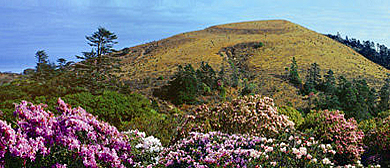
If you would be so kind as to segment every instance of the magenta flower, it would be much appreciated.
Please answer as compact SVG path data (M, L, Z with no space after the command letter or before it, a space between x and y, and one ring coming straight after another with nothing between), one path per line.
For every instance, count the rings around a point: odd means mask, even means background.
M132 147L126 136L118 131L116 128L104 122L99 121L98 119L81 108L76 108L72 109L60 99L57 100L59 105L57 109L62 115L55 117L53 113L44 110L44 106L40 105L36 106L23 100L20 105L16 105L14 114L17 118L17 127L14 129L5 122L0 120L0 132L2 135L0 138L0 166L7 161L2 160L7 153L13 157L19 158L23 160L23 164L32 163L37 159L37 155L50 157L53 146L59 147L65 149L81 158L81 162L87 167L123 167L132 165L134 156L131 152ZM47 167L65 167L68 165L61 163L52 164Z

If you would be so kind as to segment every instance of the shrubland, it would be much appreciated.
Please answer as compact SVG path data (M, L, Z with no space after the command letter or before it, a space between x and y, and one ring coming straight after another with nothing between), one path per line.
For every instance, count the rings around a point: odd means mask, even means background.
M278 113L270 98L263 98L257 95L238 98L228 104L222 104L209 108L203 105L185 117L187 121L178 126L178 131L183 135L167 146L163 147L159 139L151 136L147 137L145 133L137 130L133 130L120 132L116 127L99 119L80 107L72 108L61 99L57 101L57 114L46 110L47 105L36 105L23 101L15 107L15 122L11 123L0 121L0 130L3 136L0 140L1 147L0 164L6 167L12 166L23 167L78 167L82 166L89 167L186 167L190 166L199 167L235 167L239 166L254 167L273 167L277 166L314 167L351 166L363 167L360 161L363 150L363 132L358 129L356 121L346 120L339 111L322 111L311 114L307 117L301 127L302 131L295 129L294 124L287 116ZM219 111L221 115L208 121L209 125L200 119L206 112ZM254 125L246 128L240 129L241 124ZM247 123L243 123L235 118L243 119ZM324 116L314 120L313 116ZM378 141L380 145L388 142ZM262 123L256 126L256 122ZM224 127L219 126L224 123ZM226 128L236 128L231 130Z
M390 79L385 80L379 91L368 84L364 78L352 79L334 73L330 68L324 75L318 63L312 63L304 74L298 67L299 59L294 58L284 74L272 74L291 87L297 88L293 94L307 104L296 109L293 103L275 104L272 93L279 93L279 87L266 88L267 78L256 78L264 74L257 74L250 70L252 53L268 50L262 47L270 44L259 42L244 42L220 49L219 54L224 57L224 63L217 72L208 62L201 62L199 66L188 64L180 65L171 78L159 75L158 80L169 79L162 85L158 84L154 85L153 97L149 95L145 96L135 92L125 81L119 80L122 74L116 54L110 54L117 36L101 28L91 36L87 36L89 41L104 34L111 36L108 48L97 48L93 43L91 52L83 52L80 63L73 63L60 59L58 67L48 61L46 53L41 50L36 53L37 63L36 68L13 80L0 85L0 132L2 136L0 140L0 167L190 167L353 167L360 167L380 164L385 167L389 165L389 121ZM151 80L143 80L143 84L150 84ZM268 93L265 98L257 93Z

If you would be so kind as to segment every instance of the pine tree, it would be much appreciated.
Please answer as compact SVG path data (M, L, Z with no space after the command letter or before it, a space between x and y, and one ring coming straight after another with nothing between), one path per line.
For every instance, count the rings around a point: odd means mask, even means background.
M354 114L353 113L357 104L357 99L356 94L357 96L357 91L353 84L344 77L340 75L339 80L338 91L337 95L339 99L341 108L346 114L347 118L353 117Z
M239 80L239 73L237 68L234 64L233 61L229 60L229 61L232 71L231 79L229 83L230 83L230 86L235 88L238 87L240 81Z
M375 89L376 88L371 88L368 95L367 99L367 103L371 116L377 116L378 112L377 103L377 93Z
M120 72L119 61L114 57L110 53L115 50L111 49L116 43L117 36L113 33L105 29L106 28L99 27L97 31L90 36L86 36L88 43L91 47L91 52L82 52L83 56L76 56L77 58L82 60L82 62L77 64L76 65L80 79L83 80L85 85L92 91L98 91L110 87L117 84L117 80L115 74L116 72Z
M37 60L36 67L36 71L34 77L34 79L40 82L43 82L51 77L54 69L54 65L49 62L47 53L43 50L40 50L36 52L35 57Z
M304 85L304 92L307 94L311 92L317 92L316 89L318 89L320 85L321 81L320 69L317 63L313 63L310 68L309 68L307 72L306 81Z
M215 89L217 87L216 78L217 80L216 73L212 67L209 64L202 61L201 64L200 68L196 70L196 75L199 81L200 82L204 83L206 85L211 89Z
M184 68L180 64L178 67L178 71L174 76L174 80L170 81L168 84L167 94L166 96L171 99L171 101L175 104L181 104L185 103L190 104L195 103L198 92L198 88L199 88L195 70L194 69L191 64L187 64Z
M220 86L225 87L223 86L228 85L227 81L226 80L225 64L222 64L222 65L219 72L218 73L218 83L216 83Z
M335 92L335 90L336 80L334 76L334 72L330 69L329 70L324 76L324 78L325 78L323 83L321 84L321 88L319 90L323 91L327 94L334 94Z
M381 111L385 111L389 109L390 109L390 102L389 104L390 96L390 78L387 78L385 81L384 85L381 88L379 93L380 99L378 106L378 109Z
M62 70L69 67L69 66L75 62L71 61L67 61L67 60L63 58L59 58L58 60L57 58L57 64L58 62L57 68L61 70Z
M355 113L354 117L358 120L365 119L369 118L371 112L370 111L370 105L372 105L368 103L374 103L368 101L369 99L372 95L369 94L371 94L370 89L366 81L367 80L361 79L357 80L354 80L353 82L357 91L356 94L356 100L357 102L355 106Z
M294 86L299 87L301 86L301 80L298 73L298 66L296 62L295 57L293 57L292 62L290 66L288 77L289 80Z
M324 80L320 86L319 90L323 91L325 93L321 94L320 95L320 100L316 100L317 107L318 105L317 109L340 109L340 103L338 98L336 94L337 90L336 85L336 80L334 76L334 74L332 70L329 70L324 76Z

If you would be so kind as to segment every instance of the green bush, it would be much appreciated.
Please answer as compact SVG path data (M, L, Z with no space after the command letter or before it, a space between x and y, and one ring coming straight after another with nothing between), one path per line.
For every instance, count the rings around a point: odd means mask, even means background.
M209 94L214 90L218 89L216 73L208 63L202 62L200 68L195 70L190 63L184 66L178 65L178 71L174 74L173 80L169 81L167 85L165 85L160 88L153 91L153 96L159 97L163 99L168 100L177 105L184 104L194 104L198 102L197 96L201 95L205 95Z
M14 121L14 119L13 112L15 111L15 107L14 103L18 103L22 101L18 99L15 100L9 100L1 101L0 104L0 110L2 114L0 114L0 119L9 122Z
M153 91L153 95L157 97L159 97L166 100L169 100L176 105L185 103L187 104L191 104L195 102L198 94L198 88L199 90L198 81L195 71L191 64L188 64L184 67L183 67L179 65L178 70L179 71L175 73L173 80L169 81L167 85L165 85L160 88Z
M389 115L390 117L390 110L385 110L387 111L383 111L379 113L378 112L378 117L383 119L388 117Z
M115 126L120 130L128 130L123 127L133 127L132 122L142 117L154 115L154 113L149 100L139 94L131 94L127 95L119 93L112 91L105 91L100 95L93 95L90 93L86 92L68 95L61 98L73 107L77 107L79 106L83 108L99 118ZM142 125L138 126L141 127Z
M72 107L76 107L80 106L87 110L92 114L105 121L115 126L121 131L137 129L146 133L149 135L153 135L161 139L162 143L166 144L169 142L176 127L175 123L175 119L171 113L167 114L160 113L153 109L151 101L139 94L134 93L132 94L123 94L112 91L105 91L100 95L93 95L87 92L79 93L65 96L63 100L69 103Z
M278 113L281 114L285 115L289 117L289 120L293 121L295 123L295 127L298 128L304 121L304 119L299 111L292 107L288 106L280 106L282 107L278 107Z

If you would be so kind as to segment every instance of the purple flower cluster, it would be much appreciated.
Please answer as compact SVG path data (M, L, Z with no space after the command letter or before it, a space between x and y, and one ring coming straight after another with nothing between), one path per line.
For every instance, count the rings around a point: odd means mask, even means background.
M44 127L45 123L39 123L44 121L42 119L47 117L44 116L50 114L43 111L41 106L31 106L31 108L27 108L27 102L22 102L22 104L16 107L15 115L17 113L20 117L17 123L19 128L15 130L8 124L4 121L0 121L0 133L2 134L0 148L0 158L1 162L5 162L2 159L7 152L8 151L12 156L19 157L23 159L28 159L34 161L38 153L44 156L49 155L50 149L45 145L49 143L45 137L51 137L50 133ZM32 114L43 112L41 111L45 112L41 114ZM34 129L34 125L37 126Z
M193 167L214 166L230 166L234 165L243 167L247 163L250 156L259 155L260 153L253 149L256 143L260 142L260 138L255 136L255 138L243 135L237 135L235 134L231 135L218 132L211 132L206 134L195 132L191 132L188 138L184 139L163 151L161 155L160 164L161 164L167 167L184 167L189 166Z
M5 154L9 153L10 156L19 158L23 160L30 159L28 161L33 163L38 154L50 157L52 153L53 146L60 147L75 154L74 158L81 158L83 164L87 167L123 167L133 165L133 156L131 153L131 146L126 135L122 134L114 127L104 122L97 120L97 118L90 114L80 107L72 109L60 99L58 101L59 106L57 110L63 114L55 117L53 113L44 110L42 105L34 105L25 101L16 106L15 115L18 117L15 130L5 122L0 120L0 132L2 135L0 139L0 164L5 164L6 160L4 160ZM52 167L67 167L62 163L55 163Z
M10 125L9 125L4 121L0 120L0 135L1 133L0 142L0 158L3 158L5 154L9 148L10 145L12 148L11 144L15 144L16 140L16 134L15 132Z

